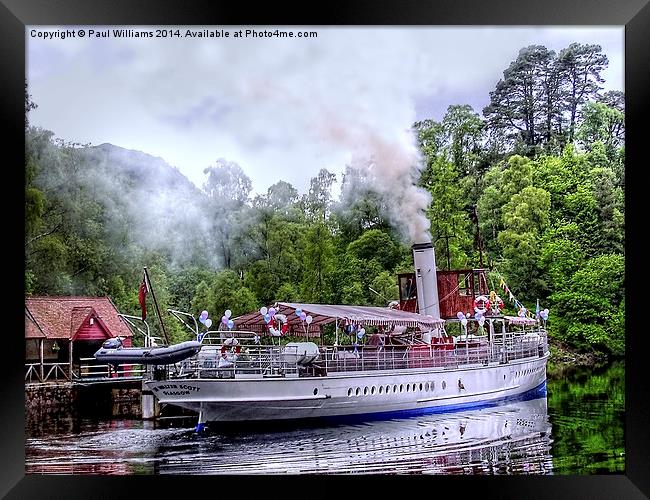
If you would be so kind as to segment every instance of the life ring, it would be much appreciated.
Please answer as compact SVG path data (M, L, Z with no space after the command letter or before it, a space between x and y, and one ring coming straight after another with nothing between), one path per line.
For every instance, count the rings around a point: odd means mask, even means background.
M279 336L284 335L287 333L289 326L286 316L282 314L276 314L267 326L270 333L274 336Z
M490 301L488 297L484 295L480 295L474 299L473 304L474 311L478 313L484 314L489 310L490 306Z

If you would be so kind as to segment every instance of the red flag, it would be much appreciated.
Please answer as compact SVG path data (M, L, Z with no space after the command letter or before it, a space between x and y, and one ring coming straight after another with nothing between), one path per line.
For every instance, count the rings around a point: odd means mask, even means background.
M146 295L149 291L146 280L146 276L143 276L143 279L139 289L139 302L141 306L142 314L142 320L144 321L146 318Z

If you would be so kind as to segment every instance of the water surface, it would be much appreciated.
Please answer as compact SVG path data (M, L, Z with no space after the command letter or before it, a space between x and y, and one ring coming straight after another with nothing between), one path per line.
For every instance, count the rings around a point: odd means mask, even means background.
M194 433L195 419L169 419L156 424L132 419L60 418L27 426L26 473L93 474L364 474L372 473L447 474L569 474L624 473L624 364L617 363L599 370L583 369L551 374L547 386L547 397L509 403L493 407L396 419L340 424L293 424L234 427L223 423L202 434Z

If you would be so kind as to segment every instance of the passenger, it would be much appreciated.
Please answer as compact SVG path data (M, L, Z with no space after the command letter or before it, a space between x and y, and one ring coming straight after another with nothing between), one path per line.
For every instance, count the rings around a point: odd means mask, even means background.
M375 331L370 337L368 341L368 345L371 346L379 347L384 345L384 342L381 335L380 336L379 332Z

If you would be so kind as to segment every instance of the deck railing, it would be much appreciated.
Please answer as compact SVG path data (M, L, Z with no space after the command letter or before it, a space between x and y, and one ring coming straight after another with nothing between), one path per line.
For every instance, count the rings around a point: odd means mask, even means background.
M180 363L180 370L175 376L207 378L230 378L240 376L261 376L265 377L311 375L323 375L327 373L355 371L430 368L450 369L465 366L486 365L492 363L506 363L513 360L543 356L547 351L547 340L545 330L498 334L489 342L486 336L450 344L424 344L401 346L345 346L320 348L319 357L313 364L304 366L296 363L297 347L287 346L240 345L241 351L227 366L219 362L221 355L221 345L206 345L198 355Z
M69 363L31 363L25 364L26 370L25 377L25 381L29 383L52 381L69 381L71 380Z
M142 378L148 369L142 365L121 365L116 368L110 365L91 363L94 358L81 358L81 364L74 363L71 370L70 363L31 363L25 364L25 383L61 382L86 382L106 380L133 379Z

